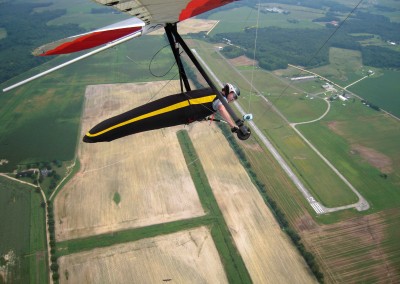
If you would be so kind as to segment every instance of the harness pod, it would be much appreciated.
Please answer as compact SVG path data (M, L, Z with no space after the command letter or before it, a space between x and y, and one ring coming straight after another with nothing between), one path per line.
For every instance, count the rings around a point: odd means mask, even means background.
M201 120L215 112L211 106L217 95L209 88L205 88L172 95L154 101L138 107L126 112L108 119L100 123L91 129L83 138L83 142L90 143L107 142L129 135L141 132L179 125L188 124L197 120Z

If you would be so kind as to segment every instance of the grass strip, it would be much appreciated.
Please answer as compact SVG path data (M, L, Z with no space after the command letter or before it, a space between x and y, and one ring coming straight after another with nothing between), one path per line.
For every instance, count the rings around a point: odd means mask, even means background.
M194 147L186 130L183 130L176 133L193 181L204 209L210 213L214 222L211 232L212 237L222 261L229 283L251 283L252 281L243 261L234 243L233 239L212 191L212 189L208 182L208 180Z
M49 278L48 277L47 244L46 233L45 212L44 208L39 205L43 202L41 194L37 192L31 191L31 201L30 232L30 253L24 256L29 259L29 275L30 283L48 283Z
M140 240L141 239L155 237L161 235L171 234L177 232L190 229L201 226L209 226L212 222L212 216L204 216L187 220L181 220L167 223L159 224L138 228L120 231L83 238L58 242L57 245L57 255L58 257L70 254L103 247Z
M63 241L56 244L58 257L89 250L124 243L135 241L146 238L169 234L202 226L208 226L211 230L212 237L220 256L229 281L231 283L251 283L252 281L243 261L234 243L231 235L209 184L203 168L199 161L193 145L186 131L180 131L177 135L190 173L200 199L202 205L207 215L195 218L154 225L93 236L85 238Z

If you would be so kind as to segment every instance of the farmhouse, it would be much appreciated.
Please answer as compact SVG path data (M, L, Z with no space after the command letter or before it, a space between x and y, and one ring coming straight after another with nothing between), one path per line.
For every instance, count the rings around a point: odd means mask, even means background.
M46 177L53 171L46 168L44 168L40 170L40 174L44 177Z
M331 84L327 83L321 86L327 91L336 91L336 90Z

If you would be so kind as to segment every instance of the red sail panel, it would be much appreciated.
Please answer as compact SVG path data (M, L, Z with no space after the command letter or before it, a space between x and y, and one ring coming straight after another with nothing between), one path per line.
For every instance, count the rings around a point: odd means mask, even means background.
M188 4L184 10L182 10L179 16L179 21L182 21L189 18L222 6L238 0L193 0L188 3Z
M88 49L108 43L140 30L143 28L140 26L138 27L132 27L117 29L98 31L83 35L70 41L63 43L60 45L39 55L42 56L62 54L66 54L76 52L83 50Z

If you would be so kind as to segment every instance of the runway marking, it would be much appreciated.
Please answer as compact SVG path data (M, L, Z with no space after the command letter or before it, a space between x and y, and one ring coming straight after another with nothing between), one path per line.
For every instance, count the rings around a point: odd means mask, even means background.
M325 211L318 202L313 202L315 203L310 203L310 204L317 214L321 214L325 213Z

